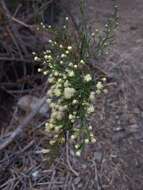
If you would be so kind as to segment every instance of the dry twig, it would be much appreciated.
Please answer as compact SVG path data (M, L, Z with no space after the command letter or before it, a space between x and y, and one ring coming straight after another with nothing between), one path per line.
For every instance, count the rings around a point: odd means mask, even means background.
M73 168L70 162L69 153L69 148L68 139L69 135L67 131L66 139L67 137L66 147L66 151L67 163L70 169L75 176L79 176L79 173L73 169Z

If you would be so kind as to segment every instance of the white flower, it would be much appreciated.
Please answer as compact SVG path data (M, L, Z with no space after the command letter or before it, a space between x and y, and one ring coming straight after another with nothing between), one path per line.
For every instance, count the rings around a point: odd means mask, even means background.
M95 35L95 33L91 33L91 36L94 37Z
M50 55L48 55L46 59L52 60L52 56Z
M63 75L63 79L66 79L67 77L64 73Z
M73 119L72 118L71 123L74 123L75 121L75 119Z
M76 136L75 135L71 135L71 139L74 140L76 139Z
M38 72L41 72L43 70L40 68L38 68Z
M65 54L61 54L61 58L65 58L67 56Z
M93 133L90 133L90 137L93 138L94 137Z
M64 87L69 87L70 85L69 81L67 79L64 83Z
M65 99L69 99L74 96L74 95L76 91L74 88L70 88L68 87L64 89L64 95Z
M67 48L68 50L72 50L72 46L68 46Z
M51 145L55 144L55 140L50 140L49 144Z
M51 118L50 119L54 121L56 119L57 113L53 108L51 115ZM50 105L50 107L51 107L51 106Z
M48 104L52 102L52 100L50 99L48 99L46 100Z
M90 131L91 129L92 131L92 126L91 125L88 127Z
M63 45L61 44L58 46L61 48L63 48Z
M75 118L75 116L71 114L69 114L69 119L71 120Z
M60 89L56 88L54 91L54 93L58 98L61 94L61 93Z
M42 26L44 30L46 28L47 27L43 24Z
M59 127L55 127L55 129L54 129L56 133L60 131L60 128ZM56 134L54 137L56 138ZM57 135L57 137L58 137L58 136Z
M93 137L91 140L92 143L95 143L96 141L95 137L94 139Z
M58 76L59 74L56 70L54 73L54 76Z
M43 75L47 75L48 73L48 71L44 71L43 74Z
M60 64L63 64L63 61L61 59Z
M91 92L89 98L91 102L92 100L92 103L95 99L95 92Z
M96 94L99 95L101 94L101 90L97 89L99 90L96 90Z
M69 71L68 74L71 78L72 77L75 75L74 71Z
M44 58L47 59L48 59L48 55L45 55Z
M74 104L78 103L78 102L75 98L72 102L72 104Z
M48 89L47 95L52 96L53 95L53 91L50 89L49 91Z
M67 17L65 17L65 20L68 21L70 19Z
M67 54L69 54L69 51L67 50L64 52Z
M92 80L92 78L90 74L86 74L88 75L85 75L84 79L87 83L88 82Z
M50 103L49 106L51 108L55 108L55 103Z
M102 81L105 82L108 80L104 77L103 79L102 77Z
M85 139L85 144L88 144L89 143L89 139Z
M34 57L34 61L40 61L40 58L36 56Z
M45 126L47 131L53 129L54 127L55 126L51 123L46 123L46 125Z
M53 136L55 137L53 138L56 138L57 139L59 135L57 134Z
M48 79L49 84L50 83L54 82L54 78L52 77Z
M77 68L77 65L74 65L74 68Z
M65 113L59 111L57 112L56 113L56 118L57 120L61 120L63 118L64 114Z
M59 106L58 110L59 108L59 111L65 111L66 109L66 107L64 106Z
M66 105L63 106L64 110L65 110L69 107Z
M95 106L91 105L87 108L87 113L89 113L89 114L94 112L94 107Z
M76 156L80 156L81 155L81 151L80 150L76 152Z
M51 53L51 50L46 50L46 53Z
M62 81L61 77L59 80L58 78L58 83L61 83Z
M57 82L56 86L58 87L56 88L61 88L62 87L62 83L61 82Z
M80 60L81 65L82 64L85 64L84 60Z
M75 110L73 113L74 116L74 118L77 113Z
M50 43L52 43L52 40L47 41Z
M54 130L56 131L54 132L59 132L60 130L63 126L61 125L57 125L59 126L56 126Z
M96 85L97 90L102 90L103 89L103 85L102 82L99 81Z
M73 63L71 61L69 64L70 67L73 67Z
M75 148L78 149L79 147L78 143L77 145L76 143Z

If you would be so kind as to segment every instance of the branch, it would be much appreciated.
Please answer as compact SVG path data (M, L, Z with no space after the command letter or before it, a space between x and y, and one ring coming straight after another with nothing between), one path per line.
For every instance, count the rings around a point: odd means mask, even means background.
M0 144L0 151L1 151L5 148L11 143L15 140L16 137L20 135L23 131L23 130L29 126L29 124L31 121L39 111L39 110L43 105L46 101L46 97L44 97L37 107L24 119L23 123L19 125L15 131L13 132L12 133L9 137L4 143Z

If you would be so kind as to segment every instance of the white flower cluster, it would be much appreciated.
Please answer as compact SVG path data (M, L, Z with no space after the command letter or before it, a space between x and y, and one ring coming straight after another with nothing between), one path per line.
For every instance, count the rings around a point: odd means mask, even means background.
M99 81L96 85L96 92L93 91L95 85L91 74L83 70L83 65L84 67L86 61L82 59L75 58L76 53L74 52L74 48L70 45L65 47L65 45L51 40L48 41L50 46L49 50L44 51L42 55L38 56L34 53L34 61L42 61L42 67L37 70L47 76L50 87L47 92L47 101L51 110L50 118L49 119L45 126L45 130L52 135L52 139L49 141L50 145L54 145L59 139L63 139L65 132L69 131L71 141L74 145L76 151L76 155L80 156L83 146L90 143L95 143L96 141L92 131L94 129L87 123L87 119L94 112L94 108L93 103L95 99L96 93L98 94L103 88L103 83ZM82 65L82 67L79 66Z
M106 78L102 78L100 82L99 80L96 85L96 94L99 95L103 92L102 91L105 93L109 92L107 91L108 90L104 88L104 83L105 83L107 79Z

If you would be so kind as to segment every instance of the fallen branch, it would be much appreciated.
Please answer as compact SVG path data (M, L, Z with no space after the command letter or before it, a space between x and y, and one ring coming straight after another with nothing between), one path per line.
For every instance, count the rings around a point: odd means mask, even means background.
M27 129L27 127L31 121L39 111L39 110L43 105L46 101L46 97L44 97L40 103L39 101L39 103L35 109L36 110L34 110L24 119L23 123L19 125L15 131L11 133L11 134L5 141L5 142L0 144L0 151L1 151L14 141L16 137L20 135L24 130L26 127Z

